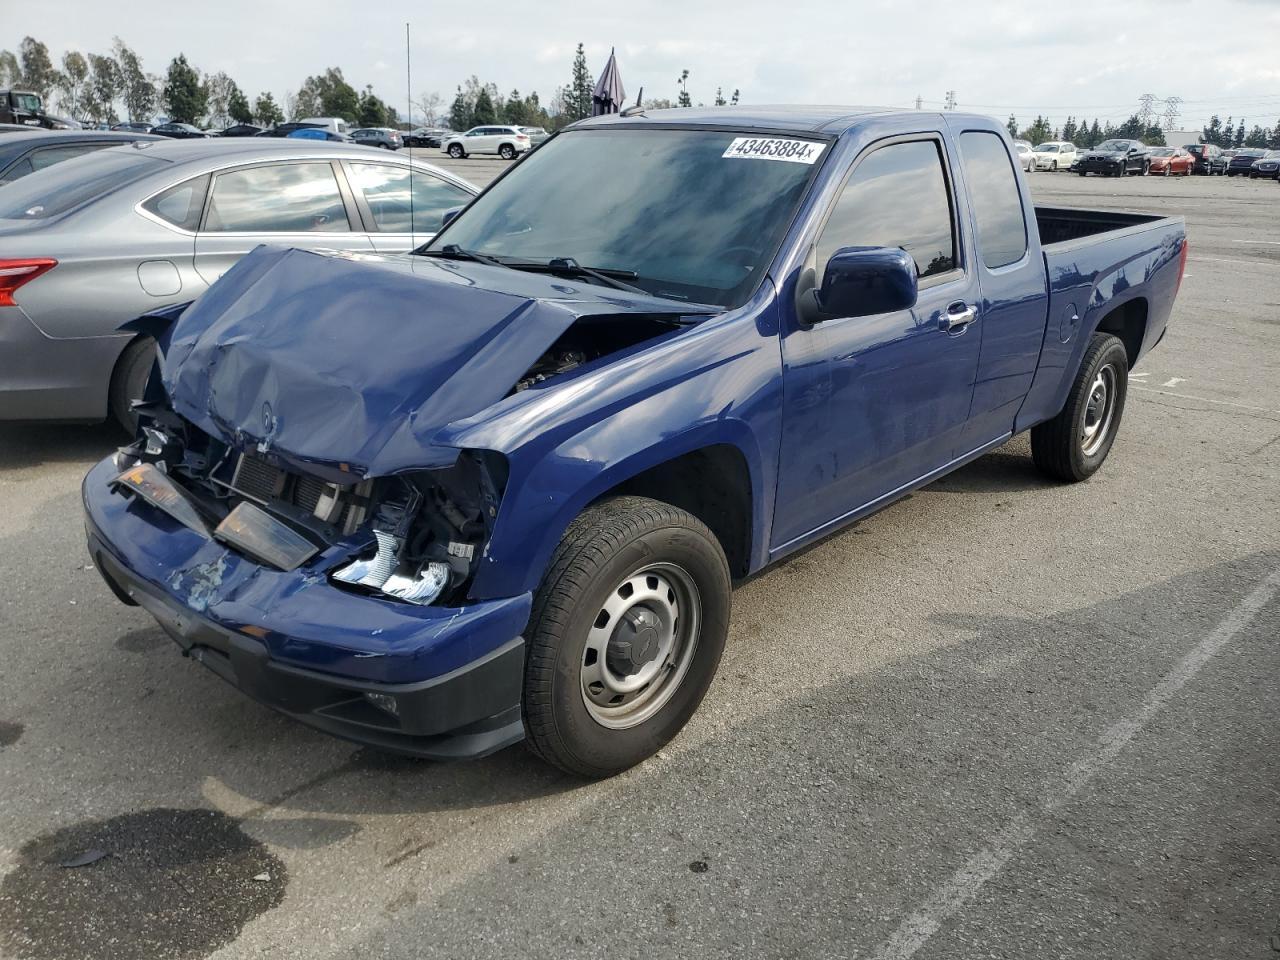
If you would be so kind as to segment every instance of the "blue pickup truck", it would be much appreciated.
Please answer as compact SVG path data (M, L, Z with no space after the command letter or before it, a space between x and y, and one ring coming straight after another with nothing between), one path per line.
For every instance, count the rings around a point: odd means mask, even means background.
M584 777L608 776L649 757L681 729L709 689L727 634L732 584L1029 430L1035 464L1061 482L1085 481L1109 455L1122 419L1129 369L1163 338L1187 255L1180 218L1033 207L1002 125L979 116L822 108L627 111L573 125L516 164L415 254L391 257L259 247L196 301L134 322L157 339L162 360L141 399L139 438L91 470L82 484L90 555L118 598L147 609L187 653L251 696L316 728L366 744L432 758L479 756L525 739L543 759Z

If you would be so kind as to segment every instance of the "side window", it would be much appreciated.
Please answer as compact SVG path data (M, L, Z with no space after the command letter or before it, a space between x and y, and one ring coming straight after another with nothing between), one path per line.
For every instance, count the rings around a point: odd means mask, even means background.
M893 144L876 150L859 163L845 185L817 244L819 276L835 250L850 246L900 247L913 256L921 279L951 271L957 266L950 197L937 142L930 140Z
M101 149L107 146L115 146L114 142L100 144L79 144L44 148L34 151L30 156L32 171L40 170L69 159Z
M214 232L344 232L349 230L346 211L332 167L326 162L306 162L263 166L221 173L215 179L203 230Z
M209 176L203 175L186 181L159 193L143 203L143 209L180 228L194 232L198 227L208 186Z
M1028 247L1020 191L1010 158L999 136L988 132L965 132L959 138L968 189L977 227L977 239L984 265L991 270L1020 260Z
M410 183L412 179L412 213L414 232L427 233L440 231L445 211L469 204L472 196L464 190L428 173L415 170L411 179L408 168L386 164L351 163L352 186L362 193L372 213L379 231L391 233L411 233Z
M33 168L29 157L24 157L19 161L12 165L0 174L0 184L18 179L33 172Z

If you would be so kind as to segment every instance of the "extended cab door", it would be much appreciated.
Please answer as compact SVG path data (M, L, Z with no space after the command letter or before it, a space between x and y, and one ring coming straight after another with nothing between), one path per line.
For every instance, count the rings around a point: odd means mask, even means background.
M963 445L972 449L1010 434L1018 411L1036 372L1046 327L1048 308L1047 280L1034 213L1025 179L1019 176L1001 135L993 129L956 130L968 203L968 217L976 241L975 271L980 282L982 323L977 331L981 349L970 420Z
M260 244L267 243L311 249L332 249L371 253L373 248L333 161L320 159L259 164L215 172L195 246L197 270L207 283L213 283L241 257Z
M949 463L958 456L974 384L982 324L977 278L968 262L951 156L941 134L921 133L879 141L861 150L818 233L811 260L819 280L832 253L845 246L902 247L915 259L921 281L915 309L872 316L836 318L805 327L791 305L783 304L785 328L783 342L785 406L772 549L779 552Z
M467 205L473 197L472 192L433 174L398 163L343 161L358 208L368 227L370 240L379 253L407 252L428 241L442 228L444 212Z

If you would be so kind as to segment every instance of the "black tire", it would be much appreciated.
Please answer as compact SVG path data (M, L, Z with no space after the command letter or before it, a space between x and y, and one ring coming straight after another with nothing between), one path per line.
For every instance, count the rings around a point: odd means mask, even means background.
M459 144L450 144L447 150L449 156L455 159L461 159L465 157L465 149Z
M1079 176L1083 177L1087 177L1087 171L1083 170L1079 171Z
M537 756L567 772L587 778L603 778L622 772L654 754L679 732L698 707L717 669L727 633L731 598L730 569L720 544L702 522L672 505L641 497L628 496L610 499L590 507L569 526L534 597L529 629L522 709L530 747ZM622 729L608 728L588 710L584 673L594 660L588 650L588 633L597 627L605 603L612 601L629 578L656 564L672 565L688 576L696 588L700 612L684 675L671 671L672 681L665 699L648 718Z
M137 433L137 419L131 408L132 401L141 398L154 362L155 352L155 343L150 337L139 337L127 346L117 361L113 372L108 395L110 417L131 435Z
M1104 463L1119 430L1127 395L1128 357L1123 343L1111 334L1095 333L1087 349L1063 410L1055 418L1031 428L1032 459L1042 472L1060 481L1077 482L1088 479ZM1109 417L1099 428L1104 433L1101 438L1086 439L1085 429L1091 415L1097 420L1101 415L1094 405L1095 385L1107 369L1111 370L1113 401Z
M499 148L499 154L502 159L507 160L512 160L515 156L515 148L510 144L502 144Z

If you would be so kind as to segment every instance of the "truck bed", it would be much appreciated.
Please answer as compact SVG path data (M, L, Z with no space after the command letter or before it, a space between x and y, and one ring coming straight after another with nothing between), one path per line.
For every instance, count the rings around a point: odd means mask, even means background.
M1113 211L1042 207L1036 205L1035 213L1042 246L1064 243L1109 232L1152 223L1163 218L1155 215Z

